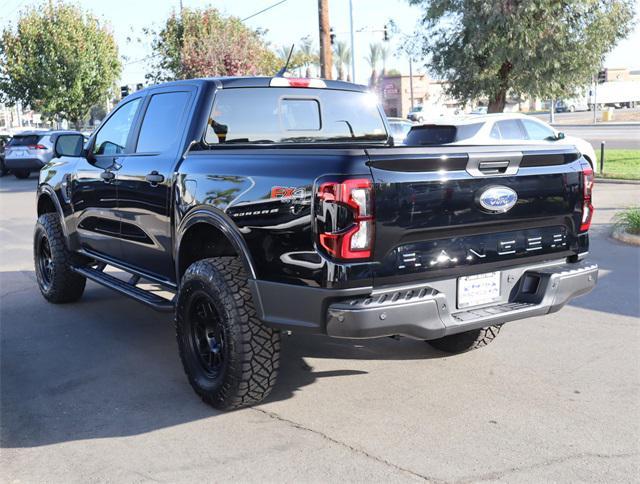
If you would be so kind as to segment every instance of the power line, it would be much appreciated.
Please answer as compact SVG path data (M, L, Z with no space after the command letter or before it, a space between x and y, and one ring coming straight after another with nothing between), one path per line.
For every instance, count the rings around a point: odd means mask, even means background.
M245 18L241 19L242 23L243 22L256 16L273 8L287 1L288 0L282 0L276 3Z

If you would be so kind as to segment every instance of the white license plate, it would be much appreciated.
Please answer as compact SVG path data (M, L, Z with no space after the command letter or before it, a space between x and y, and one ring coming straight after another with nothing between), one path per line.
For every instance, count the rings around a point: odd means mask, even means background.
M457 291L457 306L459 309L482 305L498 301L500 298L500 271L469 276L458 278Z

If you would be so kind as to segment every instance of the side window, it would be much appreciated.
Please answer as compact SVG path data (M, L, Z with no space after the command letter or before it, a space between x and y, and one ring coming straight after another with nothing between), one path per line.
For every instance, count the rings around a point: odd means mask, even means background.
M140 102L140 97L127 103L120 107L114 115L102 126L97 134L93 151L97 155L115 155L125 152L127 139L133 123L138 106Z
M494 139L500 140L501 138L500 130L498 124L496 123L495 122L491 130L490 135L491 138Z
M534 121L528 120L522 120L529 139L532 140L544 140L555 137L555 132L550 128L544 125Z
M505 120L503 121L499 121L495 124L497 125L500 131L502 139L511 140L518 140L525 139L525 134L521 128L520 124L518 120Z
M187 106L190 96L190 92L173 92L156 94L152 96L143 120L137 144L136 152L163 152L175 145L182 133L184 128L182 121L183 114Z

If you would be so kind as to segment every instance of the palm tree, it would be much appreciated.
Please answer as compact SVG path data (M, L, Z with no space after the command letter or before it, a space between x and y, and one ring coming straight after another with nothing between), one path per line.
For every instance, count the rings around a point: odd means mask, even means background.
M347 42L340 41L335 44L334 50L334 62L338 75L338 80L345 80L345 65L348 71L351 55L350 50L346 43Z
M313 47L312 41L309 36L302 38L300 43L299 52L301 54L304 66L306 71L304 76L308 78L312 77L311 75L311 66L316 64L319 57L318 53Z
M369 82L369 86L371 87L375 86L377 78L377 67L381 57L381 48L380 44L369 44L369 54L365 58L370 66L371 70L371 77Z
M390 49L386 45L380 47L380 55L382 63L382 68L381 77L383 77L387 75L387 68L386 70L388 60L390 55Z

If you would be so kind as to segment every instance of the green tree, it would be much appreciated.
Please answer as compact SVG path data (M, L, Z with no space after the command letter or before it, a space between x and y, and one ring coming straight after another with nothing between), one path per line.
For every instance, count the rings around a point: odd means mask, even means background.
M104 102L109 90L119 76L121 68L116 43L110 31L95 17L81 10L78 6L51 2L45 5L29 8L19 18L16 29L9 27L3 30L0 42L0 94L8 103L21 102L44 114L47 119L67 119L78 127L93 105Z
M377 80L377 68L379 63L381 59L381 48L380 44L374 43L369 44L369 52L365 58L371 69L371 75L369 83L369 87L375 87Z
M351 52L349 48L346 43L347 42L339 41L334 45L334 62L337 72L337 78L340 80L344 80L349 77L349 74L344 74L349 72L349 67L351 60Z
M152 37L152 72L148 73L146 78L157 81L192 78L197 77L236 75L272 75L282 66L276 54L269 49L261 31L248 28L236 17L223 17L217 9L211 7L200 9L183 8L179 13L174 12L159 31L147 31Z
M448 94L464 102L484 97L489 99L488 112L502 112L506 102L507 94L517 96L523 95L548 99L574 94L579 88L588 84L591 76L600 69L604 57L630 30L634 16L634 0L408 0L411 4L420 5L423 10L421 29L422 51L436 75L449 81Z
M309 78L312 77L311 72L311 67L318 65L319 61L319 54L317 50L313 47L313 43L310 37L307 36L301 39L299 50L302 56L303 61L303 65L305 68L305 77Z

